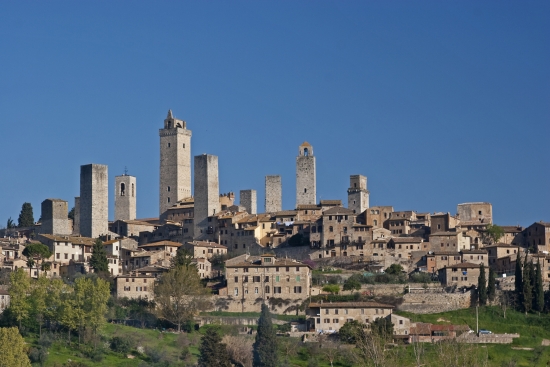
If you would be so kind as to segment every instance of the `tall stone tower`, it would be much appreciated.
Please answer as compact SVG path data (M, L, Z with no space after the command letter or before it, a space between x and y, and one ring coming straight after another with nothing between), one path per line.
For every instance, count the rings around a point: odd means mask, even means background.
M136 219L136 177L125 174L115 177L115 215L114 220L132 220Z
M160 142L160 184L159 207L159 215L162 215L167 209L180 200L191 196L191 140L192 132L187 130L185 121L174 118L171 110L169 110L167 117L164 121L164 128L159 130Z
M108 167L105 165L95 164L81 165L80 182L80 234L85 237L90 237L95 238L108 232Z
M209 233L209 229L212 225L208 221L208 217L213 215L220 211L219 185L218 162L218 156L204 154L194 157L194 237L198 239L205 238Z
M369 192L367 189L367 177L362 175L350 175L350 188L347 189L348 195L348 209L352 210L356 213L359 214L363 212L369 208Z
M75 235L80 235L80 197L75 197L74 211L73 230L72 234Z
M269 175L265 177L265 212L270 213L277 212L282 210L282 184L280 175Z
M257 214L257 194L256 190L241 190L240 193L240 205L244 207L249 214Z
M72 233L69 229L68 208L68 202L60 199L45 199L41 205L41 219L42 217L40 232L44 234L51 234L68 235Z
M316 173L315 158L313 154L313 148L309 143L305 142L299 147L299 154L296 160L296 206L304 204L316 204Z

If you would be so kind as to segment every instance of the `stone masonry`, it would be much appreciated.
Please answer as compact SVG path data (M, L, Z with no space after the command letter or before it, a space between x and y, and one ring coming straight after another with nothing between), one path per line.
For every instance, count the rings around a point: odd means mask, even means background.
M240 205L244 207L249 214L257 214L257 194L256 190L255 190L249 189L251 190L241 190L240 193Z
M74 212L73 230L72 233L74 235L79 235L80 233L80 197L75 197Z
M362 175L350 175L350 188L348 188L348 208L352 210L357 214L363 213L365 210L369 208L369 192L367 189L367 177Z
M186 128L186 122L173 117L171 109L169 110L167 117L164 121L164 128L159 130L160 142L160 184L159 207L159 216L161 216L167 209L181 200L191 196L191 140L192 132Z
M136 219L136 177L124 174L125 175L115 176L115 215L114 220L132 220Z
M305 205L309 204L312 205L316 204L316 171L315 158L313 155L313 148L309 143L305 142L299 147L299 154L296 159L296 208L299 205Z
M265 177L265 212L270 213L277 212L282 210L282 190L281 175L269 175Z
M60 199L45 199L41 205L41 217L42 217L40 233L47 234L61 234L66 235L71 234L69 227L68 212L68 202Z
M198 239L204 238L208 233L212 226L208 221L208 217L213 215L220 211L219 190L218 156L204 154L194 157L194 191L195 195L194 208L194 237Z
M108 232L108 167L105 165L95 164L81 165L80 182L80 234L85 237L95 238Z

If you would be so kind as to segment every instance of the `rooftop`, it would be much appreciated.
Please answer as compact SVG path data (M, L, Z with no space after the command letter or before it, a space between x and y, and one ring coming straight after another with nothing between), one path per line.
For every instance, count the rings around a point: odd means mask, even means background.
M387 308L392 309L396 306L375 302L324 302L322 303L310 303L309 307L312 308Z

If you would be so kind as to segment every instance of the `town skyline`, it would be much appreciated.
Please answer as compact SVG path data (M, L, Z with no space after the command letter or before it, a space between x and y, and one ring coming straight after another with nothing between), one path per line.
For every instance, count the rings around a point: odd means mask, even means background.
M241 5L212 9L196 4L169 4L163 9L141 4L132 10L117 6L34 7L23 13L19 4L4 5L2 33L10 36L1 41L7 55L0 92L5 96L0 103L1 135L5 137L2 152L13 159L6 160L0 186L5 201L0 210L0 227L10 218L16 221L23 202L32 202L36 221L40 215L40 203L47 198L67 199L70 209L79 193L79 165L95 163L109 165L109 220L114 218L114 176L127 172L137 177L137 217L141 218L158 216L159 130L169 108L193 130L192 157L205 153L219 156L220 192L256 189L259 212L263 211L264 175L282 175L283 209L295 209L295 161L300 143L307 141L314 146L317 160L317 199L339 199L346 203L349 175L367 175L371 206L390 205L397 210L456 213L458 203L483 201L492 203L495 224L525 226L547 218L550 201L547 145L544 139L549 131L547 100L550 90L544 60L548 60L548 7L500 6L492 5L456 7L449 5L397 9L387 5L361 4L319 6L313 13L308 6L292 5L292 9L276 5L252 6L247 17ZM133 34L125 30L138 19L142 27ZM187 15L185 24L175 22L181 14ZM426 22L415 22L415 14Z

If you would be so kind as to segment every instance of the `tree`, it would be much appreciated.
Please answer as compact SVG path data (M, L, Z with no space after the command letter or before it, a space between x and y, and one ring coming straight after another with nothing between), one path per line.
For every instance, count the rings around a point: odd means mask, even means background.
M289 246L294 246L292 247L301 246L307 246L310 244L309 237L306 237L299 233L297 233L289 238L288 241Z
M30 227L34 225L34 221L33 210L31 203L25 202L22 206L22 207L18 220L18 227Z
M107 311L107 304L110 294L110 287L109 283L99 278L81 277L75 280L74 289L74 294L78 297L79 314L82 325L90 329L93 335L97 335L97 332L101 326L105 323L105 315Z
M108 263L107 254L103 245L102 240L98 238L95 241L92 248L92 255L90 259L90 267L92 267L96 273L105 272L109 271L108 267Z
M28 295L30 291L30 285L31 287L30 279L20 267L18 270L10 274L10 281L11 285L9 289L10 299L10 308L14 314L16 319L19 323L19 329L21 329L22 320L28 317L31 306L28 299Z
M385 270L386 275L387 274L394 275L398 275L402 274L404 270L402 266L399 264L393 264Z
M523 311L527 314L533 307L533 287L531 281L532 276L531 275L531 270L533 263L526 264L523 268Z
M6 228L9 229L16 228L16 224L15 223L11 217L9 217L8 221L7 219L7 224Z
M372 333L373 333L387 340L392 338L393 336L393 323L388 318L380 317L375 320L371 323L371 327Z
M222 339L215 328L209 328L201 340L201 344L199 348L200 356L198 360L198 367L231 367L229 355L226 348L226 345L222 343Z
M361 282L354 276L349 277L344 283L343 289L344 291L351 290L360 290L361 288Z
M495 300L496 292L496 275L495 271L491 268L489 268L489 278L487 290L487 296L489 300L489 301L493 302Z
M535 268L534 283L534 290L533 309L539 313L544 310L544 292L542 276L540 261L538 261Z
M39 325L39 336L42 336L41 332L45 314L48 306L47 303L47 297L49 285L50 281L45 276L41 276L31 285L30 301L31 307L31 311Z
M360 329L364 329L366 325L356 320L346 322L338 331L338 336L341 342L349 344L355 344L357 337L359 334Z
M27 348L23 338L15 327L10 328L0 328L0 367L31 367L30 361L27 355Z
M478 278L478 285L477 289L478 295L478 302L480 306L485 306L487 303L487 284L486 279L485 268L484 264L481 264L479 270L480 270L480 274Z
M75 211L75 207L73 206L71 210L68 213L68 218L74 221Z
M489 224L484 232L483 241L485 244L490 245L496 243L504 236L504 232L503 228L497 225Z
M523 270L521 258L520 253L520 251L518 251L516 259L515 272L515 290L514 288L515 297L518 307L516 308L520 309L522 307L523 299Z
M222 341L226 346L227 351L232 362L233 363L238 366L248 367L252 367L253 359L253 343L250 337L243 336L225 335L222 340Z
M327 292L333 294L338 294L340 290L340 289L339 285L335 284L328 284L324 286L323 286L322 290L323 292Z
M274 367L278 366L278 359L277 346L276 333L272 324L271 315L268 306L262 303L261 310L261 314L258 323L258 329L253 347L254 363L254 367Z
M26 246L22 253L26 257L28 258L27 264L29 267L30 272L32 268L36 263L38 274L39 277L39 269L43 269L42 265L43 265L45 260L46 260L52 256L52 252L50 251L49 247L41 243L31 243Z
M209 291L202 284L195 266L177 266L162 275L154 287L155 299L156 306L155 311L159 317L168 321L177 326L177 330L180 331L182 324L193 317L198 311L206 309L210 302L208 298Z
M193 264L192 263L194 259L192 254L186 249L182 247L180 247L177 251L175 256L171 258L171 267L173 268L179 266L183 266L188 267Z

